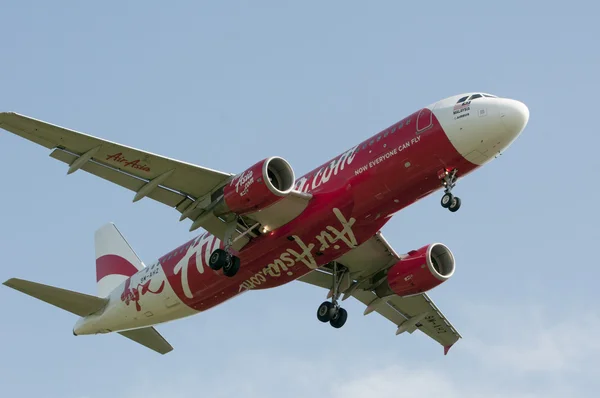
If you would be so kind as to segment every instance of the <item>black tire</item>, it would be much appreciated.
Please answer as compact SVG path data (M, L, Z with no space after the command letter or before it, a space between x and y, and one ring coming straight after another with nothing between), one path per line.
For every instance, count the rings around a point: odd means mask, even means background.
M324 322L324 323L329 322L332 317L332 313L333 305L331 302L327 301L322 303L319 307L317 311L317 317L319 321Z
M338 310L331 319L330 321L330 325L335 328L341 328L346 323L348 314L346 310L342 308L339 308Z
M214 270L218 270L222 268L228 261L228 257L230 256L225 250L221 249L216 249L211 255L209 259L209 267Z
M444 208L449 208L449 207L452 203L454 196L450 193L445 193L441 199L441 206Z
M454 212L458 211L461 205L461 201L459 197L454 197L449 207L448 208L449 211Z
M240 260L239 258L235 256L231 256L230 261L226 262L226 263L223 267L224 276L225 275L229 277L232 277L237 274L240 268Z

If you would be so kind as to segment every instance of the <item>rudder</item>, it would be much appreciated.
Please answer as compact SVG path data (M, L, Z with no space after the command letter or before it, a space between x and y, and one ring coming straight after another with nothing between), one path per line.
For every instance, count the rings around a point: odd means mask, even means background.
M95 234L96 267L97 285L98 297L106 297L125 280L146 266L143 263L113 223L109 223L97 230Z

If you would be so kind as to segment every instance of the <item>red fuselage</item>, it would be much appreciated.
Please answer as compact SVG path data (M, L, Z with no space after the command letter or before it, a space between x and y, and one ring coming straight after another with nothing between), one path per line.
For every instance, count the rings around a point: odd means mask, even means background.
M442 187L437 175L440 170L458 168L462 177L479 166L466 160L454 147L435 116L426 107L384 130L341 155L325 163L296 180L296 189L314 195L309 205L297 218L275 230L252 240L238 252L242 267L234 277L224 277L222 270L214 271L207 266L208 258L214 249L223 246L219 239L206 233L193 239L163 256L159 261L174 291L185 304L198 311L204 311L247 290L270 288L287 283L339 257L369 239L389 220L391 215ZM198 256L190 257L186 267L180 268L175 267L194 246Z

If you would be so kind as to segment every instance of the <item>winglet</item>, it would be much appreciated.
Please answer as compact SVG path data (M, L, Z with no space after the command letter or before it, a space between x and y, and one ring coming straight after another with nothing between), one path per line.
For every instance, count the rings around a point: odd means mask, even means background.
M447 354L449 350L452 346L454 344L450 344L452 345L444 346L444 355L448 355Z

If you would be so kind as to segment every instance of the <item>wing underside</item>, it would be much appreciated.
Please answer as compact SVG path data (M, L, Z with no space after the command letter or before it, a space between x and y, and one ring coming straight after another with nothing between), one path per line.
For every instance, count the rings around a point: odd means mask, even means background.
M69 165L68 174L82 170L135 192L134 202L146 197L150 198L178 210L181 214L180 220L189 219L193 221L191 230L201 227L222 239L231 226L208 210L213 202L217 200L222 189L232 178L233 174L218 171L158 155L130 147L14 113L0 113L0 127L19 136L52 150L51 157ZM272 229L283 225L299 215L307 207L311 195L293 191L288 197L259 212L238 219L233 236L235 249L240 249L253 237L259 236L260 225L268 225Z
M366 306L364 314L378 313L396 325L396 334L409 333L419 330L443 346L446 354L449 349L461 336L433 302L427 294L420 294L408 297L402 297L395 295L380 297L375 293L371 277L379 273L401 259L383 237L380 232L372 238L336 261L348 270L341 277L340 291L344 293L342 300L352 296ZM333 270L328 266L324 266L301 277L300 281L327 289L331 296L333 284Z

